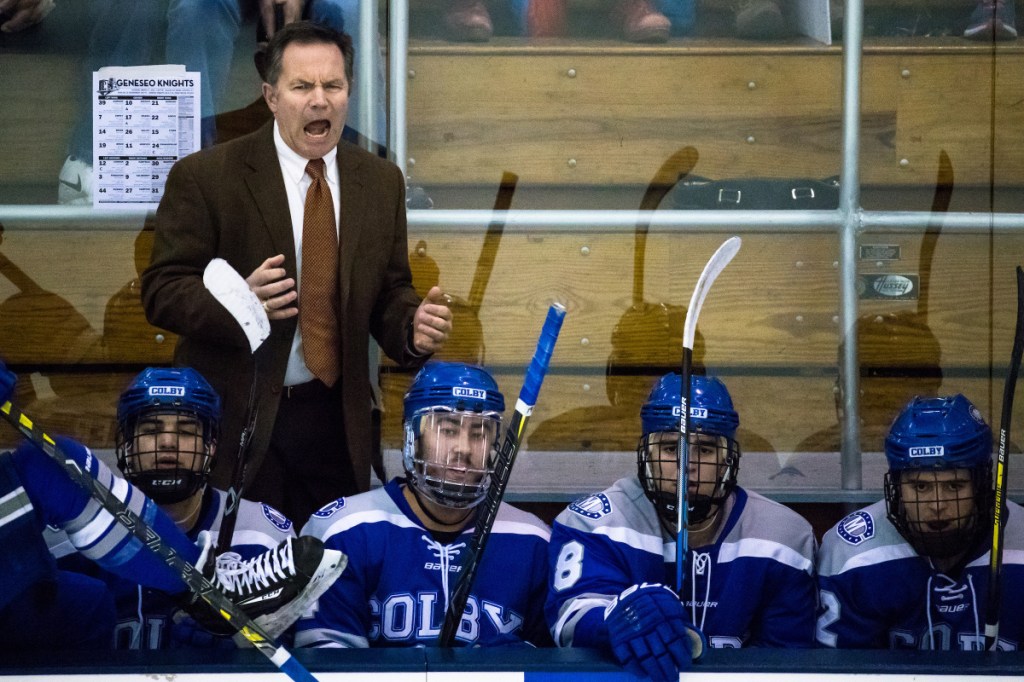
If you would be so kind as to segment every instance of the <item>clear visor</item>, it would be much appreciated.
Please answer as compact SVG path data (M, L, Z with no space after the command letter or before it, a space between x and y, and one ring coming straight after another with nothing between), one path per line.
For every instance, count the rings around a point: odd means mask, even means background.
M481 501L487 489L497 453L501 416L494 412L475 413L436 408L417 413L406 425L406 440L404 456L405 469L420 492L433 501L444 506L457 508L473 506Z

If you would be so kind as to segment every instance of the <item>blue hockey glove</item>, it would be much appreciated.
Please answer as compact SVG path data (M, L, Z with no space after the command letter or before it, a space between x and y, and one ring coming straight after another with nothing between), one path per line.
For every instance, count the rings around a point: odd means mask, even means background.
M677 595L669 588L660 584L643 583L629 588L623 592L606 608L604 617L613 654L620 664L630 673L660 682L677 681L680 673L690 668L692 663L702 655L706 644L703 634L689 622L689 618Z
M10 371L0 359L0 404L6 403L13 395L15 386L17 379L17 375Z

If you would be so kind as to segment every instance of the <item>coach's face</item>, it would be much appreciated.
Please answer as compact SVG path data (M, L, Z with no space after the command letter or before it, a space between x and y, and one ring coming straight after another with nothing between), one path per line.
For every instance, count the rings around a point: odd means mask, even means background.
M349 88L342 51L336 45L323 43L309 44L292 43L285 48L282 56L280 76L274 84L263 83L264 97L278 124L281 135L286 144L304 159L320 159L339 143L347 115Z

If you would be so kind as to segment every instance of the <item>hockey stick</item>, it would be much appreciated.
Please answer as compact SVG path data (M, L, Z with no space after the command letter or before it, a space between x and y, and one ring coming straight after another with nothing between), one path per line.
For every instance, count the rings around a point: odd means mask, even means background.
M440 647L450 647L460 625L474 579L501 503L521 441L527 421L537 401L540 388L549 365L551 356L566 313L565 306L555 302L549 309L533 357L527 370L516 405L495 464L495 469L483 503L477 515L475 531L466 555L460 575L452 594L438 641Z
M250 345L253 372L239 444L219 532L216 550L217 555L230 551L245 478L249 447L258 416L257 386L258 382L258 365L255 353L269 335L270 328L267 312L262 303L237 271L224 260L219 258L211 260L204 272L203 280L206 287L214 297L235 319L247 337Z
M468 298L468 303L473 313L478 315L493 267L505 224L505 220L503 216L492 220L487 229L472 281ZM502 176L493 207L494 212L509 210L519 177L514 173L505 170Z
M697 320L704 301L714 281L735 256L741 245L741 239L735 236L726 240L716 251L707 263L699 278L689 303L684 324L680 399L678 461L677 496L676 588L681 594L684 572L683 568L688 550L688 502L689 424L689 408L692 377L692 357Z
M247 417L239 438L239 444L230 486L227 492L224 511L218 533L218 541L216 551L217 555L230 551L242 495L248 462L248 451L258 418L259 406L256 393L258 375L257 364L254 355L253 360L253 375L247 402L246 413Z
M995 476L993 521L989 568L989 579L985 629L985 650L994 650L998 637L999 630L1003 553L1003 541L1006 510L1005 503L1007 484L1007 453L1009 444L1013 401L1024 349L1024 271L1019 265L1016 269L1017 289L1017 312L1015 333L1010 363L1004 385Z
M0 407L0 415L47 455L59 464L71 479L86 491L124 527L175 571L186 586L215 610L238 632L284 673L297 682L316 682L316 678L283 647L276 645L261 627L231 601L198 570L165 543L157 533L108 489L87 472L82 470L74 460L64 455L54 440L9 400Z

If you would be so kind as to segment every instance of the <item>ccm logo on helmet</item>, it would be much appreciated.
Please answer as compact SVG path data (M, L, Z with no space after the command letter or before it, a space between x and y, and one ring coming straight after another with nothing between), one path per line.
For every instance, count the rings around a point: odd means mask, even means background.
M452 396L459 398L464 398L486 400L487 398L487 391L483 389L460 387L453 387L452 392Z
M147 394L151 396L160 396L181 397L185 396L185 388L180 386L152 386L148 388Z
M909 457L940 457L944 456L944 446L923 446L909 448Z

